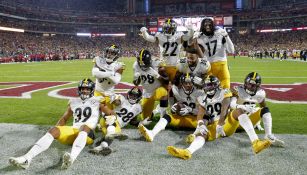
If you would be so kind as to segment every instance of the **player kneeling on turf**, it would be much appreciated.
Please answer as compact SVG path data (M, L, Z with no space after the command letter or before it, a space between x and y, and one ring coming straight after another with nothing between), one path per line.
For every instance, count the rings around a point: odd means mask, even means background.
M95 84L92 80L88 79L83 79L78 85L78 94L80 98L70 100L66 111L63 115L58 122L55 127L51 128L44 136L40 138L30 150L25 155L18 157L13 157L9 158L9 163L16 166L26 169L29 167L31 160L39 154L48 149L54 140L54 139L58 140L61 144L72 144L72 148L70 153L66 152L63 157L62 169L66 169L75 161L77 157L85 146L93 143L94 139L94 134L93 130L95 129L98 122L99 117L100 113L102 97L93 97L94 92ZM67 126L65 125L71 116L73 116L73 126Z

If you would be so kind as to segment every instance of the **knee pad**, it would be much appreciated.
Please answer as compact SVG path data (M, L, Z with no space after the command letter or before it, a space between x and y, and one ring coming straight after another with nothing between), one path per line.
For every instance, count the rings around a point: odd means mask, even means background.
M261 110L260 116L262 117L264 114L269 113L270 113L270 111L268 107L263 107Z
M168 107L168 100L160 100L160 107Z
M166 114L162 117L165 119L166 119L169 124L171 121L171 117L167 114Z

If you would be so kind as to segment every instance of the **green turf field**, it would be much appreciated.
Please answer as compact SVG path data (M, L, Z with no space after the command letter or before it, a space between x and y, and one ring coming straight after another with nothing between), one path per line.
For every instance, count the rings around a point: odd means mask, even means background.
M59 99L47 96L48 92L59 87L32 93L32 99L18 99L0 98L0 123L20 123L44 125L54 125L66 109L67 100ZM43 62L12 64L0 64L0 82L33 81L78 81L86 77L91 77L91 72L92 64L91 60L75 60L77 61ZM270 59L256 60L250 60L244 57L233 59L232 57L228 59L232 82L242 82L246 74L253 71L257 71L262 77L263 84L294 83L300 82L307 83L307 63L299 62L271 60ZM307 104L278 104L268 103L273 116L273 131L276 133L303 134L307 134ZM133 58L125 58L120 60L126 63L126 69L123 75L122 81L127 82L132 82L132 65L135 59ZM60 88L76 86L76 83L68 85L62 86ZM4 84L0 89L7 88Z

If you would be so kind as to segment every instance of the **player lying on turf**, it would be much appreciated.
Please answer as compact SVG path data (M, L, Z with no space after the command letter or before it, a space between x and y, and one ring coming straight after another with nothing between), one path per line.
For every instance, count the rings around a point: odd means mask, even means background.
M98 146L90 150L91 153L98 154L106 155L111 153L109 148L110 142L115 138L122 140L128 139L128 136L122 133L121 129L129 124L137 126L138 124L147 125L152 122L147 118L140 122L137 120L137 116L142 112L142 108L139 102L142 97L142 93L140 89L136 87L134 87L128 91L127 95L127 99L122 95L117 95L111 96L111 101L110 101L113 106L113 110L111 110L106 107L101 111L106 114L110 114L101 118L100 123L102 130L103 138L108 142L103 142Z
M88 79L83 79L78 85L78 94L80 98L74 99L69 100L68 107L66 111L57 123L56 126L52 127L44 136L40 138L30 150L25 155L18 157L13 157L9 158L9 163L16 166L26 169L28 168L33 158L42 152L47 150L55 139L64 144L72 144L72 148L70 153L66 152L63 156L63 162L61 168L66 169L75 161L77 157L85 146L93 143L94 139L94 134L93 130L95 129L98 122L99 117L103 99L102 97L94 97L94 92L95 84L92 80ZM67 121L72 117L73 115L73 126L66 126Z
M230 102L231 93L229 89L222 89L220 86L220 81L214 76L211 75L205 79L205 86L204 84L205 95L198 98L197 100L199 104L199 110L197 116L198 124L194 134L188 135L187 142L191 143L187 149L183 149L177 148L173 146L168 146L167 149L168 153L176 157L184 159L190 159L195 151L199 149L204 145L206 140L210 141L214 140L220 136L228 136L232 135L240 124L245 130L250 138L254 152L258 153L262 150L270 146L270 141L266 140L262 141L258 139L258 137L255 132L252 124L248 116L240 115L242 111L238 109L228 113Z

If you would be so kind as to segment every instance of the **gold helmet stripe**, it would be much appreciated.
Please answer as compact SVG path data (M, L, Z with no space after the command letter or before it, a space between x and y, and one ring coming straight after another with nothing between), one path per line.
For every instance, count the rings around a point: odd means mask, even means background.
M257 74L258 73L254 72L252 79L255 80Z
M169 18L167 23L170 24L170 18Z
M140 59L140 64L144 64L142 58L143 60L142 55L143 57L143 53L145 49L142 49L140 53L140 57L139 55Z

